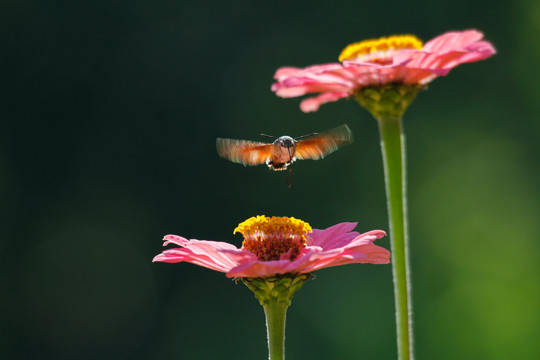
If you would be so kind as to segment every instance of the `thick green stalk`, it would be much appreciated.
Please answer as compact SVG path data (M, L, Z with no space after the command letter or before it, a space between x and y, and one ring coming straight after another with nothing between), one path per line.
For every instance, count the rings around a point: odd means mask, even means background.
M263 305L266 318L268 342L269 354L269 360L284 360L285 358L284 348L285 340L285 329L286 313L288 305L288 302L269 301Z
M294 293L300 289L305 281L311 277L311 274L295 274L289 273L272 277L256 278L242 278L242 280L247 287L254 292L255 296L263 307L265 312L268 338L269 356L269 360L283 360L285 357L284 353L286 312L288 307L291 303Z
M396 311L398 354L398 360L413 360L412 310L411 297L411 282L409 269L408 228L407 212L405 139L403 134L401 116L386 115L378 116L378 120L381 137L381 144L384 166L388 211L393 274Z

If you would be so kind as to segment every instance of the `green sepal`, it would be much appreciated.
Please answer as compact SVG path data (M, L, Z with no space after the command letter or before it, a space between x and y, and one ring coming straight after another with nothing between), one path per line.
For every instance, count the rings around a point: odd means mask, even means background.
M424 89L424 86L415 84L409 85L397 83L393 84L388 84L380 86L371 86L362 88L354 95L359 104L365 108L377 119L384 117L401 117L407 108L417 95L418 91Z
M255 296L263 306L272 302L284 303L289 306L295 292L300 289L305 281L311 277L311 274L285 274L264 278L260 277L254 278L240 278L248 288L254 292Z

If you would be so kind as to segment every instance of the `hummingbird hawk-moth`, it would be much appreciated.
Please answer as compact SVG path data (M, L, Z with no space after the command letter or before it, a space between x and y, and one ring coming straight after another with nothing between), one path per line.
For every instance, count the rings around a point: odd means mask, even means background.
M353 136L351 131L347 125L342 125L326 132L309 134L294 138L287 136L280 136L272 143L220 138L216 140L217 151L220 156L233 162L242 164L245 166L252 166L265 163L270 169L275 171L284 170L296 160L311 159L315 160L323 158L327 155L335 151L340 147L353 142ZM261 134L261 136L276 138L268 135Z

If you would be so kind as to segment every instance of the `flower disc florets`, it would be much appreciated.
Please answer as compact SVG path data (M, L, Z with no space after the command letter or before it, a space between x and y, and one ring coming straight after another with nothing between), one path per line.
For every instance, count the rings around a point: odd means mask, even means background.
M341 53L339 57L339 61L348 60L359 62L366 62L382 64L388 64L392 63L393 54L401 50L409 49L416 50L422 49L424 43L414 35L395 35L395 36L383 37L376 39L370 39L348 45Z
M246 249L256 255L259 260L266 261L285 259L294 260L302 248L306 247L306 234L312 231L311 227L308 223L301 220L290 217L267 217L263 215L250 218L239 224L234 233L240 232L244 237L242 248Z

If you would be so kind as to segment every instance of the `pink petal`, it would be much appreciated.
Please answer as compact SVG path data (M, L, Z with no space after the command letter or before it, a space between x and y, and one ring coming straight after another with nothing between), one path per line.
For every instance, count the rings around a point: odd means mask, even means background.
M158 255L153 259L153 262L164 262L169 263L188 262L214 270L222 272L226 272L231 268L217 263L210 258L204 255L195 255L187 249L171 249L165 251Z
M305 68L289 67L284 67L277 70L274 77L278 81L272 85L272 90L280 97L294 97L312 93L320 93L320 95L301 101L301 110L305 112L317 111L322 104L350 96L363 87L370 86L378 86L393 83L416 84L426 84L438 76L446 75L453 68L463 63L478 61L489 57L497 52L490 42L482 41L483 34L475 29L458 32L448 32L437 37L426 43L421 50L414 50L408 49L396 51L393 55L391 64L384 64L344 60L343 64L335 63L309 66Z
M330 252L326 252L311 254L309 263L303 266L301 273L306 273L328 267L344 265L354 263L364 263L385 264L390 262L390 252L383 248L370 243L362 246L351 249L335 249Z
M199 240L194 239L188 240L182 237L174 235L168 235L164 237L165 245L172 243L182 246L179 248L169 249L156 256L153 260L155 262L166 262L170 263L185 262L189 262L215 270L225 272L238 265L239 262L250 256L253 257L254 255L244 250L238 249L233 245L228 243L222 242Z
M277 84L278 83L272 85L272 89L279 97L287 98L301 96L310 93L315 93L336 92L340 93L347 92L350 87L346 85L338 83L322 82L317 82L311 79L301 78L290 78L285 82Z
M355 85L354 79L348 71L339 64L325 64L311 66L303 69L290 67L281 68L277 70L274 78L278 81L270 87L278 96L286 98L299 96L310 93L318 93L335 92L339 93L350 92Z
M448 32L441 35L429 41L424 45L422 50L428 52L437 53L441 54L446 52L463 50L467 46L482 39L484 34L476 30L466 30L459 32Z
M343 67L338 63L328 63L330 64L313 65L305 68L291 67L283 67L278 69L274 75L274 79L280 82L287 78L294 77L303 77L309 75L317 75L329 71L335 70L339 70Z
M410 68L407 72L403 79L403 83L408 84L422 84L420 85L426 84L435 79L436 77L441 75L440 70L428 70L422 69Z
M350 86L350 81L348 80L349 74L343 71L341 64L328 64L324 65L317 65L308 67L303 69L287 67L278 69L274 77L278 81L272 85L272 90L277 91L283 88L310 86L340 86L345 87ZM315 88L314 88L313 92L321 92Z
M282 67L278 69L277 69L274 75L274 79L278 81L278 82L289 77L299 76L303 76L301 74L303 69L302 68L294 67Z
M327 92L315 97L308 98L302 101L300 105L300 108L304 113L317 111L321 105L330 102L334 102L342 98L345 98L350 96L348 92Z
M447 75L451 69L463 63L479 61L493 55L495 50L489 46L483 46L486 44L478 44L478 46L473 46L473 48L482 50L480 51L454 51L442 54L418 52L411 56L411 61L405 66L410 69L416 69L422 71L428 71L439 76Z
M166 246L170 244L171 243L181 246L184 246L189 243L189 240L185 238L175 235L170 234L165 236L164 236L163 240L165 241L162 246Z
M395 61L408 61L405 66L410 69L424 70L429 71L439 76L447 75L451 69L463 63L479 61L487 58L497 53L492 44L486 41L480 41L483 37L482 33L475 30L468 30L461 32L450 32L442 35L430 41L419 51L408 50L402 51L395 56ZM406 83L412 83L414 78L419 78L418 74L407 75Z
M366 233L361 234L357 236L348 244L343 246L345 248L351 248L365 245L370 244L376 240L386 236L386 232L385 232L381 230L373 230Z
M323 230L314 229L312 233L308 234L308 239L307 244L310 246L318 246L325 250L331 249L344 246L357 236L360 234L356 232L352 232L357 225L357 222L344 222L332 226Z
M342 65L355 75L357 84L356 88L358 89L362 87L375 85L376 86L382 85L394 82L401 82L407 73L407 69L402 65L383 65L368 63L360 63L348 61L344 61Z
M255 260L257 261L252 261L241 264L227 272L226 276L230 278L233 277L269 277L277 274L294 273L300 273L295 265L295 261L286 260L264 261Z
M352 231L357 223L341 223L323 230L314 230L309 234L307 245L293 261L289 260L292 253L283 254L281 260L271 261L261 261L252 253L244 249L238 249L232 244L221 242L191 239L191 240L175 235L164 236L165 244L175 244L181 247L166 250L155 257L153 261L172 263L187 262L225 273L227 277L266 277L288 273L308 273L325 267L342 265L352 263L387 263L389 259L389 253L386 249L373 245L373 241L385 235L384 231L376 230L362 234Z
M284 259L273 261L262 261L254 260L243 263L232 269L227 273L227 277L262 277L288 273L307 273L327 267L356 263L370 263L381 264L390 262L390 255L389 251L372 243L373 241L386 235L385 231L375 230L362 234L352 231L357 223L341 223L323 230L314 229L308 239L308 246L302 250L294 261Z

